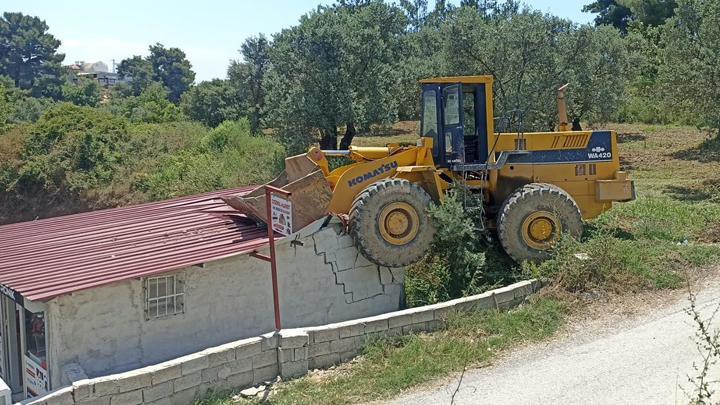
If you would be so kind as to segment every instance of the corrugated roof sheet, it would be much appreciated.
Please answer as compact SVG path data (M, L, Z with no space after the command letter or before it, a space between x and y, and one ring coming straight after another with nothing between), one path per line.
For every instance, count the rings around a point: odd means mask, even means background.
M26 299L44 301L57 296L114 282L166 272L255 250L267 243L267 231L256 226L244 216L225 204L220 197L250 191L253 187L237 189L119 208L96 211L0 226L0 284L19 293Z

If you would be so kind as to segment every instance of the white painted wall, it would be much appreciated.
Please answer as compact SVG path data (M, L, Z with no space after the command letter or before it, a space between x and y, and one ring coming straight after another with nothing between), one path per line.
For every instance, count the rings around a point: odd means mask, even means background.
M53 389L63 384L61 368L68 363L79 363L90 378L156 363L227 342L274 330L270 268L269 264L246 255L228 259L182 270L185 278L185 313L160 319L145 320L142 279L125 281L56 298L48 303L50 334L51 377ZM366 261L353 246L349 236L340 234L338 223L301 239L303 246L286 243L278 247L279 283L283 328L318 325L374 315L399 309L402 295L403 270L381 268Z

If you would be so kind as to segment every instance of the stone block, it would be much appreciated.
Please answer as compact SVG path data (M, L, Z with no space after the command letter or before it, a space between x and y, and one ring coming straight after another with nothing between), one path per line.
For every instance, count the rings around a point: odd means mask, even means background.
M330 351L334 353L338 353L356 349L356 339L353 337L349 337L347 338L341 339L330 342Z
M420 310L414 313L413 312L412 321L413 324L418 323L426 322L434 320L434 312L432 309L426 310Z
M188 389L178 391L176 385L175 389L176 388L171 400L173 404L194 404L198 396L198 391L197 387L193 387Z
M93 396L98 397L114 394L119 392L119 388L117 384L116 379L112 377L102 377L93 379Z
M326 328L313 330L311 333L312 337L314 343L330 341L331 340L335 340L339 338L339 330L334 327L330 327Z
M221 370L227 370L228 375L231 375L248 371L252 370L253 366L252 358L247 358L245 359L241 359L230 362L222 366Z
M192 374L186 375L174 380L174 392L179 392L195 387L199 386L202 382L202 375L201 370Z
M389 268L385 267L379 267L380 278L380 282L384 285L392 284L393 282L393 275Z
M422 332L426 332L428 329L427 322L424 322L420 323L403 326L402 329L403 335L414 334Z
M103 396L105 397L91 398L80 401L76 401L75 404L80 405L109 405L110 403L110 396Z
M85 399L89 399L93 393L93 385L90 379L84 379L82 380L77 380L72 383L72 388L74 401L77 402Z
M289 330L287 331L281 331L280 336L279 347L286 348L291 348L307 346L309 343L309 336L305 331L301 330Z
M235 360L235 346L224 345L214 349L208 350L206 354L208 358L209 367L214 367Z
M229 388L236 389L240 389L248 387L252 385L254 380L254 374L253 370L235 374L228 376L225 380Z
M152 374L141 368L134 371L125 373L118 375L116 382L118 386L118 391L122 393L123 392L131 391L150 386L152 383Z
M323 342L311 344L308 348L308 355L307 353L308 358L311 358L331 353L330 347L330 343L328 340Z
M262 352L252 357L252 367L255 369L265 367L273 364L277 364L278 359L278 355L276 350L272 350L270 351Z
M261 347L261 351L265 351L278 348L278 335L276 332L272 332L262 335Z
M202 383L213 383L217 381L218 379L218 373L221 366L217 366L219 367L212 367L205 369L201 371L201 379Z
M308 373L308 360L302 360L300 361L294 361L280 364L280 374L283 379L297 378Z
M343 329L343 336L341 336L341 338L357 336L361 335L365 333L365 324L360 322L356 322Z
M427 330L431 332L441 330L445 328L445 322L441 320L433 320L427 322Z
M52 392L45 396L41 398L43 404L52 405L74 405L73 388L70 386Z
M249 358L254 356L262 351L262 344L260 340L246 344L241 345L236 347L235 352L235 358L238 359Z
M389 329L400 327L411 324L412 323L413 315L411 312L406 314L401 314L393 316L388 319Z
M333 365L336 365L340 363L340 353L329 353L322 355L317 356L309 358L309 368L316 369L328 368Z
M381 319L377 320L371 321L365 323L364 333L366 334L368 333L381 332L387 330L389 325L388 319Z
M174 405L170 398L162 398L155 401L145 402L144 401L144 405Z
M274 380L278 375L278 367L277 363L265 367L257 368L253 369L253 384L258 384L267 381Z
M347 362L351 360L357 356L359 352L356 350L350 350L343 352L339 353L340 361L343 362Z
M457 311L454 305L447 305L435 308L433 312L433 318L436 320L440 320L444 321L455 315Z
M342 272L348 270L354 269L356 260L359 255L358 250L353 246L341 248L335 252L336 259L335 262L337 265L337 271Z
M137 390L126 392L112 396L110 401L110 405L135 405L143 403L143 389L137 389Z
M304 347L300 348L297 348L293 349L294 354L293 355L293 361L296 361L307 360L308 356L308 347Z
M289 348L287 349L279 348L277 354L277 359L278 363L282 363L295 361L294 360L294 352L295 348Z
M393 268L389 269L392 274L393 278L393 283L396 284L400 284L400 285L404 284L405 272L405 268Z
M195 373L209 367L209 360L207 356L201 353L197 353L190 355L182 357L183 361L181 367L181 372L183 376Z
M318 254L325 252L332 252L337 250L340 246L338 240L338 236L333 230L327 229L329 230L323 230L313 235L312 239L313 238L315 246L315 252Z
M78 381L83 380L87 380L88 378L83 368L77 363L68 363L62 367L62 378L63 384L70 385Z
M143 389L143 401L147 403L148 402L157 401L161 399L167 399L173 394L174 390L172 381L166 381L166 382Z
M395 337L402 336L403 333L402 328L403 327L396 327L394 328L390 328L383 334L387 337L392 338L390 337Z
M152 376L152 384L155 385L181 377L182 375L181 364L160 364L151 372Z
M338 244L340 249L347 248L352 248L356 250L354 241L352 237L348 234L342 234L344 235L339 235L337 238Z

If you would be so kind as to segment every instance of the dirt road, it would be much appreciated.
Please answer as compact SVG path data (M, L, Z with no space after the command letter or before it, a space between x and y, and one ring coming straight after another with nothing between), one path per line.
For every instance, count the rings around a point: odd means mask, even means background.
M641 404L677 404L690 402L682 388L692 389L687 376L697 374L693 369L693 362L702 362L693 339L695 328L691 318L685 311L689 304L686 293L677 293L663 306L654 301L648 305L651 309L639 316L601 316L602 320L579 322L569 334L555 341L518 350L488 367L465 371L460 384L458 375L440 387L409 393L395 400L397 404L480 404ZM720 277L715 276L698 286L697 306L705 317L709 317L720 303ZM712 379L718 380L720 369L720 364L713 369ZM720 327L720 320L713 323L714 328Z

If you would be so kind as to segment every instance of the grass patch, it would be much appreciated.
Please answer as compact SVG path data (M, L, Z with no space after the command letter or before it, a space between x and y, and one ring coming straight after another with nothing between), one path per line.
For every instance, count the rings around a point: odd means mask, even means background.
M452 372L459 372L465 367L477 366L487 362L499 353L519 343L537 341L553 335L562 324L566 308L561 302L548 298L536 300L521 307L507 311L483 311L459 314L449 319L445 330L430 335L426 334L413 335L375 342L368 347L358 362L335 373L330 373L321 377L307 376L283 385L267 400L274 404L340 404L385 399L397 394L406 389ZM215 396L202 401L203 405L218 405L230 403L227 397Z

